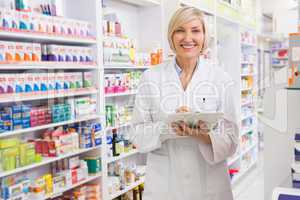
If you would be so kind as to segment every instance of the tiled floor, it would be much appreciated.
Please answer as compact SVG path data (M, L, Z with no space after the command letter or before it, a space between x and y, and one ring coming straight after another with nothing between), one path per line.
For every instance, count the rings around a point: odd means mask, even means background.
M263 157L261 152L260 154L257 166L252 169L248 174L241 178L241 180L234 186L233 190L235 198L233 199L238 200L264 200L264 186L263 165Z

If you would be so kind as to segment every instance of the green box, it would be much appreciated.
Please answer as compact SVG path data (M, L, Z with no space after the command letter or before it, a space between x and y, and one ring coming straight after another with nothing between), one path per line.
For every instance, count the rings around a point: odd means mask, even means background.
M102 170L101 167L101 157L88 157L84 159L87 163L88 167L88 173L90 174L94 174L100 172Z

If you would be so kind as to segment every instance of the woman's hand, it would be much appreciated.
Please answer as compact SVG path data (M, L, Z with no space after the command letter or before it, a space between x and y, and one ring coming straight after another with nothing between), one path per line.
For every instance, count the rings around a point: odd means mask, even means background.
M211 140L209 134L208 135L209 131L207 124L203 121L200 120L196 125L196 126L192 128L188 126L189 125L182 121L178 122L173 122L171 125L176 135L181 136L188 136L193 137L205 143L210 144L211 144Z

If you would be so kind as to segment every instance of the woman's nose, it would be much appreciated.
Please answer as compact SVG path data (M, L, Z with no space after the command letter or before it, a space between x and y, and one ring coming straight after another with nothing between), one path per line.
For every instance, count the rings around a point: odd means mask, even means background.
M192 36L191 32L186 32L185 34L184 41L187 42L191 42L192 40Z

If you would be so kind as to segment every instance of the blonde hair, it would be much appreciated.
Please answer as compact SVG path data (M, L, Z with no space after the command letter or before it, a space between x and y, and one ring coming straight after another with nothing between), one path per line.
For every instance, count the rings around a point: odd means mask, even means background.
M209 39L207 26L204 19L204 15L203 12L198 9L194 7L186 6L183 7L178 9L174 14L171 19L169 23L168 30L168 39L170 48L172 49L175 54L176 50L174 46L173 40L173 36L176 29L184 24L196 19L200 20L203 26L204 38L201 54L208 48L208 41Z

